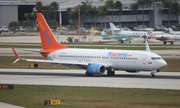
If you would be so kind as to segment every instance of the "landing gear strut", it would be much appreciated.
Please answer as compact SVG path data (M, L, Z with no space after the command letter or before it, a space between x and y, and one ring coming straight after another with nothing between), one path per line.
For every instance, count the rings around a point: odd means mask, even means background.
M152 70L150 75L152 76L150 77L155 77L155 73L161 71L159 70Z
M155 74L153 73L151 73L151 77L155 77Z

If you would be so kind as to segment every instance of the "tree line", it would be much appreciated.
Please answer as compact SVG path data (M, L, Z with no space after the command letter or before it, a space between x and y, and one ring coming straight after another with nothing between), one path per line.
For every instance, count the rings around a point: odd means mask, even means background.
M119 15L119 26L121 23L121 17L122 9L122 5L121 1L107 0L105 3L105 5L99 6L97 7L92 5L92 2L90 2L87 0L85 2L81 2L80 8L80 12L81 18L84 18L85 20L85 22L87 22L87 18L90 18L91 20L91 26L93 26L92 24L92 20L93 18L96 19L96 17L102 17L102 19L105 19L104 25L106 25L107 14L110 13L111 13L111 21L109 17L108 21L110 22L113 22L113 18L114 14L113 15L114 9L118 10ZM131 5L132 12L133 11L136 15L136 25L138 20L137 18L138 14L138 13L142 14L143 19L142 23L144 24L144 8L145 8L149 7L149 11L151 8L153 7L151 7L154 2L157 2L158 6L162 9L159 10L161 14L161 15L166 13L167 15L168 13L168 26L169 24L169 18L170 14L174 14L177 21L178 16L180 13L180 7L179 3L175 0L137 0L137 2ZM77 21L78 16L79 6L76 6L72 8L67 8L67 10L69 17L69 24L73 24L76 19ZM93 21L95 28L96 26L96 20ZM166 8L166 11L163 10L162 7ZM141 6L142 10L140 11L139 9ZM150 10L149 13L149 15L151 15L151 11ZM87 27L87 24L86 25Z
M113 15L114 9L118 10L119 22L119 26L121 23L122 4L121 1L107 0L104 5L96 7L91 4L93 3L87 0L82 2L81 3L79 7L79 5L71 8L67 8L66 10L68 14L68 21L70 25L74 25L74 22L77 21L78 17L79 8L80 8L80 12L81 18L85 20L86 25L83 26L86 27L87 27L87 19L90 18L91 22L91 24L89 25L96 27L96 26L97 21L92 19L96 19L96 17L102 17L102 19L105 19L104 25L106 26L106 22L113 22L113 18L114 14ZM168 16L168 25L169 23L169 18L170 14L174 14L177 21L178 16L180 13L180 6L177 0L137 0L137 2L131 5L132 12L133 11L136 15L136 24L137 22L137 17L139 12L139 8L141 5L142 10L141 12L143 21L142 21L144 25L144 8L150 7L148 9L151 10L152 7L151 8L152 3L157 2L158 2L158 6L160 7L160 10L159 10L161 14L165 14L165 12L167 12ZM59 23L57 21L57 13L59 8L59 4L57 2L53 2L49 5L43 6L41 1L40 1L36 3L35 8L37 11L43 13L48 23L50 23L50 27L55 28L58 26L59 26ZM35 16L28 14L28 16L25 12L24 17L28 17L27 18L31 16L31 17L35 18ZM107 19L107 14L110 13L111 13L111 18L108 19L108 21L106 21ZM166 8L166 11L165 11L161 8L164 7ZM151 12L152 11L149 11L149 15L151 15ZM49 21L50 19L54 19L50 21ZM12 26L13 24L9 25ZM17 25L16 23L15 25Z

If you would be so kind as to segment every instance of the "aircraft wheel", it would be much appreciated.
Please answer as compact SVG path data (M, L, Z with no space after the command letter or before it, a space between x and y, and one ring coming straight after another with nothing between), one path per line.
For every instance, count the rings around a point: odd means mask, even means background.
M131 41L128 42L131 43Z
M153 73L151 73L151 77L155 77L155 74Z
M115 75L115 71L108 70L107 73L108 76L114 76Z
M173 42L170 43L173 44Z
M166 42L163 43L166 44Z

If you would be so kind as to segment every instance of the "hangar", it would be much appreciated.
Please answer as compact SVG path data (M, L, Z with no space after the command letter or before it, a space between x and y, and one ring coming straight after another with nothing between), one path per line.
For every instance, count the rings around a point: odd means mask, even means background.
M144 24L153 26L158 25L165 25L168 23L167 22L171 24L180 24L180 20L179 15L177 19L176 19L175 15L171 14L168 17L167 13L167 9L162 7L163 6L159 7L157 4L160 2L156 2L151 5L151 8L145 6L144 10L144 14L142 14L142 6L138 7L139 12L138 13L138 18L137 20L136 18L136 14L132 11L131 6L131 5L137 1L133 0L121 0L122 6L122 12L121 16L118 15L117 9L113 9L114 13L113 17L111 17L111 10L110 8L106 18L98 17L92 19L93 21L96 20L97 26L101 26L103 22L107 21L112 22L116 24L120 24L118 18L121 17L121 24L124 25L134 25L138 19L138 23L138 24L142 23L143 20ZM9 22L13 21L17 21L20 23L25 20L24 13L28 13L32 12L34 8L37 1L41 1L43 5L46 5L51 3L53 1L47 0L0 0L0 26L8 26ZM79 5L83 1L85 2L86 0L53 0L55 1L59 4L59 8L58 13L59 13L58 18L58 22L62 25L68 25L68 21L67 17L68 15L66 11L67 7L71 7L72 8L75 6ZM92 5L97 7L100 6L104 5L106 0L89 0L87 1L92 2ZM91 22L91 18L87 18L87 20L86 20L82 18L81 20L81 24L90 24ZM160 9L164 10L165 14L162 15L159 11ZM148 13L151 11L151 14ZM76 23L77 25L77 20Z

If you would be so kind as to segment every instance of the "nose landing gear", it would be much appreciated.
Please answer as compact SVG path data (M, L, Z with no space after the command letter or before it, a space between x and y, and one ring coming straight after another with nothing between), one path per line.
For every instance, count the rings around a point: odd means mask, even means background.
M159 71L155 70L152 70L150 75L152 76L150 77L155 77L155 73L160 71L158 70Z
M153 73L151 73L151 77L155 77L155 74Z

